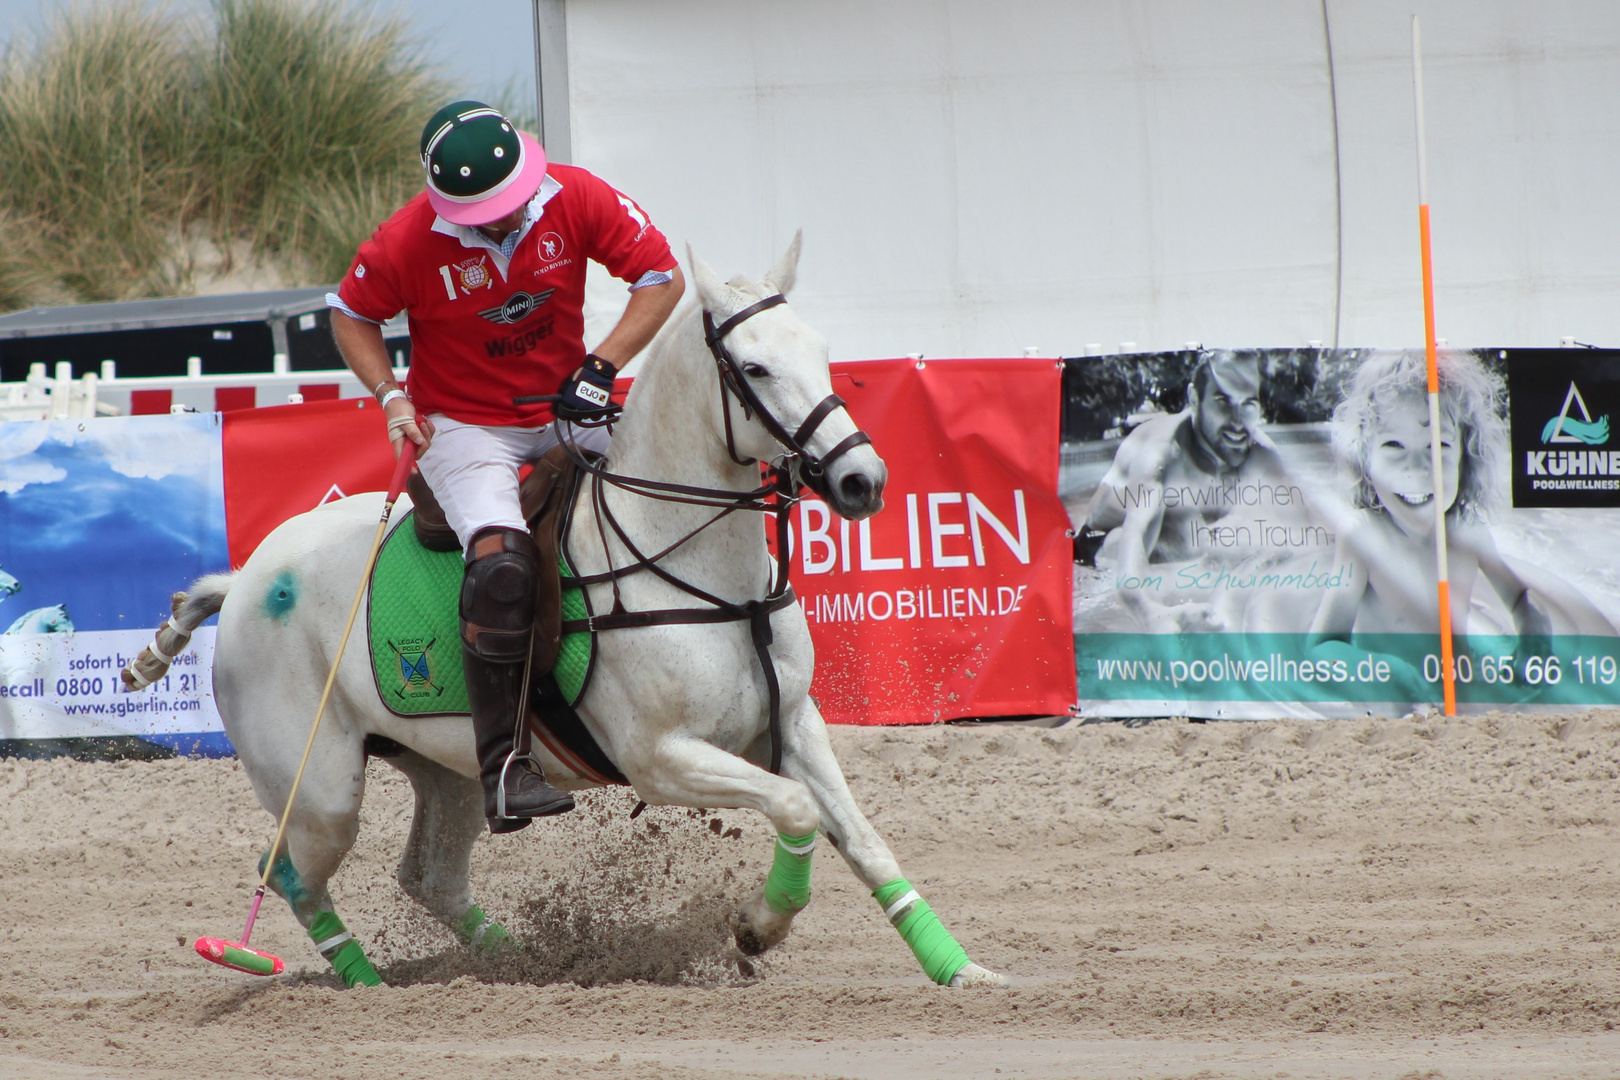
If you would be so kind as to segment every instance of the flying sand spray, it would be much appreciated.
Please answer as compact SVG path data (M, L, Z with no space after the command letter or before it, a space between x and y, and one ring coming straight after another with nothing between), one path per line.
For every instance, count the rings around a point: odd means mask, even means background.
M253 897L240 942L229 942L219 938L200 937L193 943L197 953L211 962L249 974L267 976L281 973L285 968L281 959L263 951L251 948L248 944L276 860L275 856L283 841L296 795L335 682L335 678L360 607L395 503L403 490L416 456L416 444L406 437L401 450L350 612L330 667L301 760L288 796L269 855L265 859L261 879Z

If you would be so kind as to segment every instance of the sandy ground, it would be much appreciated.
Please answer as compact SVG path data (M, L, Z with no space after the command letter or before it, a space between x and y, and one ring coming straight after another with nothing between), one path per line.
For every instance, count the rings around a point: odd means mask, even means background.
M815 899L783 946L755 966L739 963L725 925L736 899L762 878L771 830L752 813L653 810L630 822L631 795L596 792L570 817L478 844L473 871L482 902L530 942L523 954L497 967L472 961L398 891L392 876L410 810L409 789L385 762L372 761L362 838L333 888L340 911L392 986L344 992L282 904L268 902L253 942L286 958L288 975L258 980L204 964L189 948L195 935L236 936L246 912L255 860L273 828L231 760L147 763L0 762L0 1078L158 1077L531 1078L952 1077L1620 1077L1620 712L1564 718L1235 723L835 730L834 740L855 791L909 873L976 960L1013 978L1007 991L954 992L927 984L896 934L829 848L819 849Z

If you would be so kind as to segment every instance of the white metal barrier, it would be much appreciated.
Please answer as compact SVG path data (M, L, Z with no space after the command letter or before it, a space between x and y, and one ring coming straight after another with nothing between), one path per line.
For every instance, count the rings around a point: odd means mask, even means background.
M75 380L68 361L57 362L54 378L42 362L33 363L26 381L0 384L0 421L63 419L155 413L226 411L323 399L367 397L367 391L348 369L292 372L284 354L276 354L274 371L202 375L200 357L189 357L187 376L118 378L114 360L103 361L100 373L90 372ZM406 368L395 371L396 379L404 380Z

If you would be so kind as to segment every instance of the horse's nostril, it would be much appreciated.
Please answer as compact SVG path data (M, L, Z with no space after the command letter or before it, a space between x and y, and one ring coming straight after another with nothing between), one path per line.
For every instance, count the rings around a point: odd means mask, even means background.
M844 497L852 503L863 504L868 500L872 492L872 485L868 478L863 475L856 473L845 477L840 483L840 490Z

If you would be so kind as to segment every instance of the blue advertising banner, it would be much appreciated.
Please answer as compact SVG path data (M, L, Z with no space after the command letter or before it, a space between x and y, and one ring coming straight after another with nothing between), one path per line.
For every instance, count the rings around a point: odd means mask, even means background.
M143 695L123 693L118 671L151 640L154 628L168 617L170 593L203 574L228 568L219 414L193 414L6 423L0 426L0 621L0 737L6 751L20 754L62 739L137 740L185 753L230 753L209 689L214 628L202 628L168 677Z

